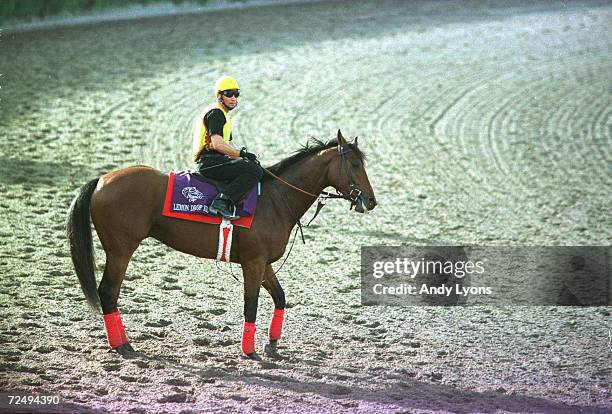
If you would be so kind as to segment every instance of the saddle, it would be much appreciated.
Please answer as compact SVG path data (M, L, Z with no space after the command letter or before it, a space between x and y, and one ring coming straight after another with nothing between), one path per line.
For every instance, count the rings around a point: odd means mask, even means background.
M162 214L165 216L214 224L219 224L223 220L218 216L213 216L208 213L208 207L219 192L225 181L213 180L193 171L186 170L170 172ZM232 223L242 227L250 227L254 215L260 184L256 184L235 207L240 218Z
M216 180L206 177L200 173L196 171L190 170L185 170L185 172L191 174L192 177L202 182L207 183L212 185L219 191L225 184L229 183L229 180Z

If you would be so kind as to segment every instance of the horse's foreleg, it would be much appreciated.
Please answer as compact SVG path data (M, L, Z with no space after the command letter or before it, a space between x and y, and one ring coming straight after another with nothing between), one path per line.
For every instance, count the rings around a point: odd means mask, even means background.
M268 264L266 268L264 279L262 284L271 296L275 306L269 328L269 343L266 347L266 353L271 356L277 356L277 345L281 335L284 315L284 311L286 304L284 292L273 270L271 265Z
M242 352L251 359L258 360L260 359L255 350L255 333L256 329L255 324L257 311L259 292L264 276L265 268L265 264L253 263L243 264L244 296L244 316L245 320L243 329L242 342Z

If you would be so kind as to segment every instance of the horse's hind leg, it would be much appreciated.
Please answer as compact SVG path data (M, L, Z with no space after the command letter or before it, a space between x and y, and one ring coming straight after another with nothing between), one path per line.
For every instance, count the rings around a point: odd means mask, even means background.
M114 248L106 250L106 263L104 273L98 289L98 293L100 298L105 326L109 345L124 357L130 356L134 351L129 342L117 306L118 297L124 276L130 259L133 253L140 243L128 242Z
M269 356L278 357L277 350L277 345L281 335L284 315L284 311L286 304L284 292L270 264L268 264L266 269L262 286L266 289L273 299L275 307L269 327L269 343L264 349Z

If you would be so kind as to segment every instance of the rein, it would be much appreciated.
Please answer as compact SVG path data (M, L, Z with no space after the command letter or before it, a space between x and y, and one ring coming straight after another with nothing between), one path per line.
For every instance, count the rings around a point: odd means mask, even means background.
M264 171L274 178L283 183L289 187L306 195L310 196L314 198L319 198L322 194L326 198L346 198L346 196L339 194L333 194L326 191L322 191L321 193L317 195L302 189L286 181L280 177L276 175L267 169L262 167Z
M288 186L293 189L310 196L315 198L319 197L316 195L300 188L286 181L273 173L266 168L262 167L264 171L274 178Z

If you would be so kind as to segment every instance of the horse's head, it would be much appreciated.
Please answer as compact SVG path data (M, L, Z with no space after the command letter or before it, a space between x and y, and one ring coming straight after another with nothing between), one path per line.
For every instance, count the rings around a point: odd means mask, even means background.
M373 209L377 204L375 196L364 166L364 154L358 149L357 137L349 144L343 136L339 129L337 139L338 142L337 153L330 165L328 169L328 181L351 202L357 212L363 213Z

